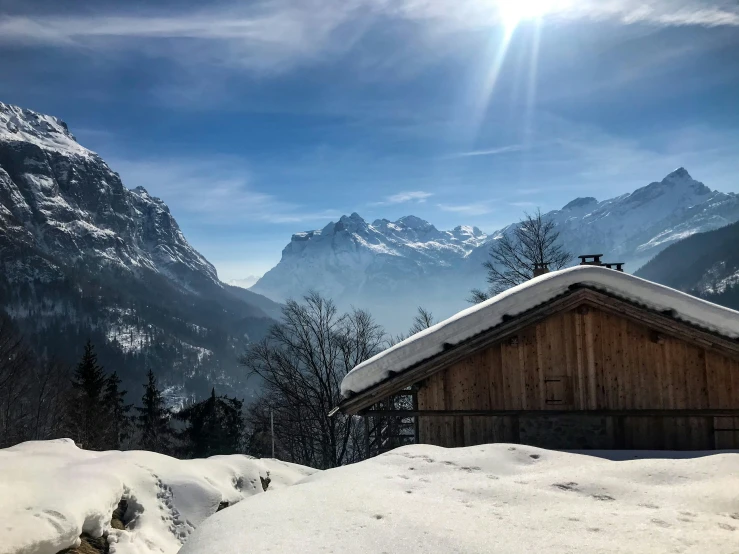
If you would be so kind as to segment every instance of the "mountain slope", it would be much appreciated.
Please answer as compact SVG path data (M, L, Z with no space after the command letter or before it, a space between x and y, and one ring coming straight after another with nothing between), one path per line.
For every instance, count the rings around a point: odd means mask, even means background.
M332 297L341 305L367 308L392 331L406 329L417 306L424 306L438 317L446 317L465 307L470 288L485 287L485 273L482 266L496 237L511 231L512 225L487 235L474 227L458 227L450 231L439 231L431 224L411 215L395 221L378 220L370 224L355 213L319 230L297 233L283 251L281 261L250 289L278 301L303 294L307 289L316 289ZM684 168L679 168L661 180L619 197L601 201L591 197L574 199L561 209L545 214L556 223L563 245L574 255L594 252L603 253L607 260L627 262L627 270L633 271L670 244L693 234L718 228L739 220L739 198L735 194L713 191L701 182L694 180Z
M73 362L87 337L92 338L108 368L118 370L129 384L137 383L147 368L152 367L169 385L203 389L207 381L234 384L239 373L235 357L248 340L263 336L276 310L276 304L253 293L245 294L221 283L213 266L188 243L165 203L140 187L128 191L114 171L96 154L79 145L65 123L56 118L0 102L0 298L3 307L38 348Z
M664 250L648 263L637 271L638 276L681 290L695 294L735 309L739 309L739 223L735 223L719 229L693 235L672 245Z

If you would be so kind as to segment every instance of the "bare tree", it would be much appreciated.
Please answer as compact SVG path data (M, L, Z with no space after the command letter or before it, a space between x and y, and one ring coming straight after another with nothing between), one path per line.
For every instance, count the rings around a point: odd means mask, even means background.
M290 299L283 308L281 322L273 326L265 339L249 346L240 361L251 375L258 375L264 382L262 395L247 411L251 445L264 453L270 428L270 410L274 418L276 446L280 456L295 462L322 468L334 467L356 460L361 454L355 419L338 414L329 418L329 412L341 401L340 384L347 372L379 351L385 333L367 312L356 309L341 315L332 301L312 291L299 302Z
M26 344L7 316L0 314L0 448L10 446L26 440L37 440L60 437L64 432L62 425L63 419L60 415L64 409L68 387L68 368L57 361L38 359Z
M432 313L419 305L417 312L412 321L412 324L407 334L402 333L389 337L386 342L386 347L390 347L402 341L411 336L432 326L436 323Z
M52 359L48 361L41 361L35 364L31 373L32 382L30 391L33 410L33 417L32 432L29 438L33 440L42 440L62 437L65 431L64 421L61 415L69 399L71 371L69 366L57 360Z
M572 259L572 255L559 244L559 234L553 221L545 217L538 208L534 214L528 214L509 232L502 233L500 237L496 238L490 250L490 259L483 264L487 271L488 291L477 289L472 290L469 302L478 303L532 278L535 267L545 264L550 268L556 270L565 267Z
M9 446L26 439L28 433L27 428L31 414L28 399L30 391L30 384L27 375L34 362L31 350L26 346L8 318L4 314L0 314L0 446Z
M434 325L435 321L432 313L424 308L419 306L417 313L413 320L413 324L409 330L410 335L413 335Z

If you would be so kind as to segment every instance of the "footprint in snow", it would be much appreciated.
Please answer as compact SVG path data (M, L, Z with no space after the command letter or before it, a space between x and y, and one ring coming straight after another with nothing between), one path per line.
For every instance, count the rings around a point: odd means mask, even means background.
M578 489L576 488L578 484L575 482L570 482L566 483L556 483L551 485L562 490L569 491L575 491Z
M650 521L654 524L658 526L663 528L667 528L671 527L671 524L665 521L659 519L653 518Z

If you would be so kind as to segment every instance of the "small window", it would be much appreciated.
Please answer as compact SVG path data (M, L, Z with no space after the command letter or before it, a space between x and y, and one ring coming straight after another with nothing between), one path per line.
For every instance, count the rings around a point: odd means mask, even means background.
M545 378L545 402L549 405L566 405L571 403L570 396L571 398L569 384L570 380L569 376L558 376Z

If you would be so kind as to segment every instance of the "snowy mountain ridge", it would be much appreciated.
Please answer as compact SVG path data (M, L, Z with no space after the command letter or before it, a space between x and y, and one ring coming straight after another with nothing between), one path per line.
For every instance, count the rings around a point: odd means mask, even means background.
M81 146L77 141L75 136L70 132L66 123L56 117L38 113L28 109L0 102L0 141L16 141L30 143L47 150L89 158L98 157L95 153Z
M161 273L187 287L192 279L205 279L217 284L218 280L215 268L189 245L165 203L152 196L141 186L131 190L126 189L120 179L97 154L79 145L63 120L0 102L0 201L26 229L35 228L33 241L45 254L58 255L62 250L74 260L91 259L132 271L143 268Z
M496 237L511 231L511 225L487 234L475 227L460 226L448 231L440 231L430 223L414 216L406 216L394 222L382 219L369 223L354 212L318 230L296 233L283 251L281 261L249 289L278 301L300 296L310 288L325 293L344 306L366 307L390 328L402 329L420 304L439 317L446 317L465 307L470 288L485 287L485 272L482 266ZM601 201L593 197L578 198L545 215L556 223L564 246L574 255L596 251L613 260L626 262L628 271L634 271L667 246L690 235L718 228L739 220L739 198L736 194L714 191L694 178L683 168L678 168L663 178L627 194Z
M421 284L425 292L433 291L437 295L442 294L448 278L458 274L459 268L467 265L465 260L490 238L477 227L457 227L448 231L442 231L426 221L414 216L406 216L394 221L379 219L369 223L355 212L318 230L296 233L283 251L281 262L262 277L250 290L274 299L285 299L299 296L310 289L320 292L337 301L341 306L372 307L372 314L390 316L396 309L395 301L400 297L413 299L416 293L412 289L415 284Z
M118 364L124 381L136 378L155 362L167 385L183 385L186 380L228 380L227 375L237 367L237 357L246 341L262 336L278 308L273 302L243 289L237 290L221 282L213 265L190 245L164 202L140 186L129 190L100 156L78 144L63 120L0 102L0 244L2 271L0 294L3 309L14 319L20 331L39 347L72 362L87 337L94 340L102 356Z

